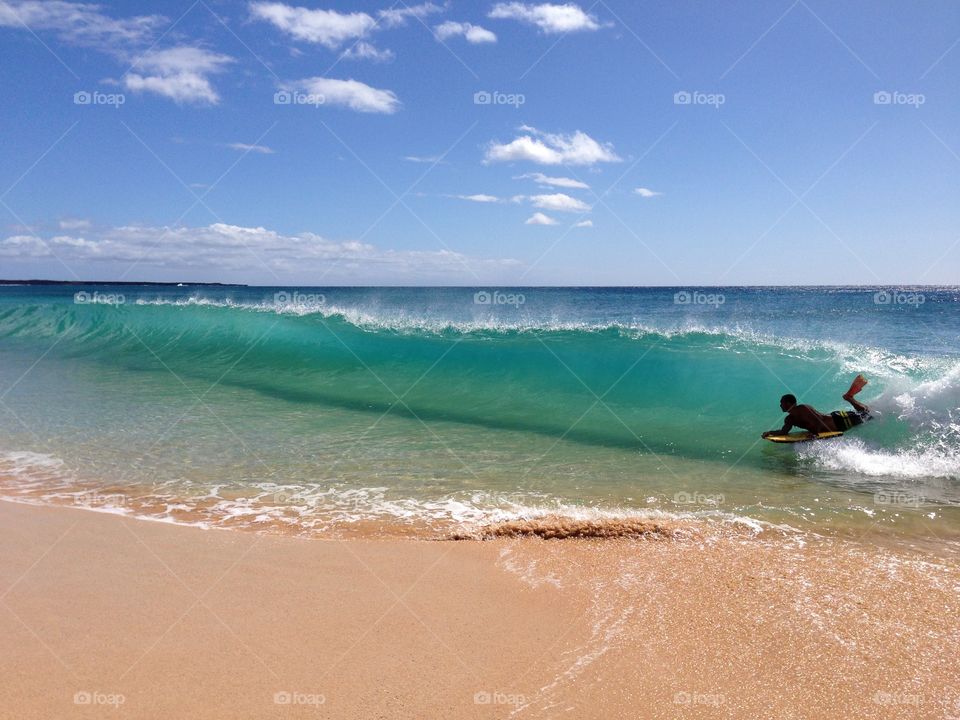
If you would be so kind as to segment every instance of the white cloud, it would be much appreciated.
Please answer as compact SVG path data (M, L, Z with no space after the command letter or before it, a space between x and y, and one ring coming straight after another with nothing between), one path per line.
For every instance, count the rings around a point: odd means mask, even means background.
M263 154L273 154L274 150L267 146L255 144L250 144L235 142L237 143L231 143L226 146L232 149L243 152L253 152Z
M53 254L46 243L40 237L34 236L16 235L18 236L10 236L0 242L0 256L6 257L29 258L52 256Z
M252 16L256 19L268 22L296 39L320 44L332 50L337 49L349 41L365 37L376 25L374 18L363 12L341 13L334 10L312 9L293 6L278 2L252 2L249 7Z
M536 207L543 209L565 212L586 212L590 210L590 206L578 199L572 197L563 193L535 195L530 197L531 203Z
M403 7L394 7L380 11L378 15L383 25L387 27L393 27L405 24L407 19L411 17L422 19L431 14L444 12L444 7L435 4L430 2L426 2L419 5L408 6L402 3L397 3Z
M348 48L341 54L341 58L353 60L369 60L377 62L385 62L393 59L395 56L392 50L386 49L381 50L369 42L363 41L359 41Z
M179 103L191 102L213 104L219 103L219 96L213 88L207 76L224 70L227 65L234 61L231 57L196 47L178 46L162 50L152 50L140 56L134 63L130 71L123 79L125 87L133 92L148 91L163 95Z
M402 158L406 161L417 163L446 164L441 155L427 156L421 156L409 155Z
M563 162L562 153L547 146L543 143L528 136L522 136L506 144L491 143L487 150L485 157L485 162L513 161L526 160L542 164L556 165Z
M531 217L526 220L524 224L531 225L556 225L558 221L540 212L535 212Z
M129 74L124 79L124 84L127 89L136 92L149 91L169 98L179 103L193 102L215 104L219 101L219 96L206 78L192 74L180 74L169 76L143 76L136 74Z
M97 244L82 237L62 236L56 236L51 239L51 241L54 245L63 246L68 246L74 248L95 249Z
M357 241L333 241L313 233L285 235L260 227L245 227L218 223L203 227L126 226L107 229L87 236L58 236L46 239L34 235L0 238L0 256L22 260L57 256L70 266L91 273L103 272L113 264L122 270L135 261L141 267L158 268L172 279L178 279L186 271L202 271L208 273L232 272L263 273L268 269L278 274L318 275L337 264L329 279L374 277L399 279L459 275L473 277L471 272L496 271L518 266L518 261L511 259L477 259L450 250L402 251L383 249Z
M450 196L459 199L482 203L495 203L500 202L500 198L486 194L473 194L471 195L456 195Z
M405 6L379 11L376 18L365 12L340 12L336 10L314 9L286 4L281 2L253 2L248 5L253 19L267 22L297 40L319 44L331 50L337 50L347 44L352 43L340 56L345 59L356 60L388 61L394 58L393 50L377 48L369 39L370 34L378 30L404 25L409 18L422 18L430 14L444 11L443 7L428 2L413 6Z
M287 90L295 89L313 95L322 96L324 105L344 106L359 112L391 114L399 109L400 103L395 93L389 90L377 89L358 81L313 77L297 81L283 88Z
M86 229L91 226L91 221L84 219L67 218L62 220L58 224L60 229L65 230L71 230Z
M438 40L443 41L456 36L463 36L470 44L495 43L497 40L496 34L480 26L477 26L470 23L448 21L434 27L434 34Z
M575 223L574 227L581 228L593 228L593 221L588 219Z
M545 33L551 34L598 30L600 26L595 17L589 14L574 3L560 4L532 4L517 2L495 4L488 16L495 19L511 19L535 25Z
M542 173L537 172L522 175L514 177L514 179L532 179L538 184L544 186L559 187L571 189L589 189L589 185L581 181L575 179L563 177L553 177L547 176Z
M122 47L146 43L163 26L169 22L161 15L138 16L122 19L115 19L101 13L98 4L75 3L58 0L8 0L0 2L0 26L27 29L33 32L52 31L62 40L71 44L95 47L108 51L115 51Z
M660 192L654 191L644 187L639 187L634 190L634 192L644 198L650 198L661 195L663 194Z
M611 144L598 142L585 133L578 130L571 134L561 134L545 133L524 125L521 130L529 134L520 136L505 145L493 142L488 146L484 162L503 162L528 161L546 165L592 165L599 162L617 162L621 160L614 152Z
M184 45L158 49L154 46L169 25L169 20L162 15L141 15L118 19L105 15L96 4L66 2L62 0L0 0L0 27L11 27L35 33L54 32L64 43L94 48L131 67L121 80L127 90L134 92L149 91L168 97L179 103L193 102L215 104L220 100L208 77L223 70L233 59L227 56L200 48ZM140 55L139 49L150 48Z

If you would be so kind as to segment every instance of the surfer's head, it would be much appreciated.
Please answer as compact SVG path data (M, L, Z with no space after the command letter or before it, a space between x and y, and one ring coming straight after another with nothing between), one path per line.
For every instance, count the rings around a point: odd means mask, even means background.
M797 398L792 394L786 394L781 397L780 402L780 406L783 411L787 412L797 404Z

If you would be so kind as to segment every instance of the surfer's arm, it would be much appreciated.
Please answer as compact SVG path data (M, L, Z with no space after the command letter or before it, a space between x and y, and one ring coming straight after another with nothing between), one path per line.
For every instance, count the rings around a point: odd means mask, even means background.
M792 430L793 426L789 421L789 415L788 418L784 423L783 427L779 429L767 431L760 436L764 438L771 435L783 435L787 434Z

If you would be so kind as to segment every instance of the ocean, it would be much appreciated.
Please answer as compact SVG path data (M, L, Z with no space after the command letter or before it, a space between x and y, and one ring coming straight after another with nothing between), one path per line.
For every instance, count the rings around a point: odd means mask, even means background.
M721 533L841 535L869 541L957 547L960 530L960 287L671 288L298 288L203 286L10 284L0 288L0 497L19 502L65 504L163 521L329 537L351 535L478 536L501 523L585 523L614 530L630 518ZM840 438L784 447L760 439L760 432L781 426L778 398L787 391L824 412L847 408L841 397L858 372L870 381L859 397L877 418Z

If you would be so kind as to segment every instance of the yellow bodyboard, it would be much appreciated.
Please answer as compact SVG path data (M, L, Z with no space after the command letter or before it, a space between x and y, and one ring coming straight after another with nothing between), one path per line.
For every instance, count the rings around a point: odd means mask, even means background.
M819 433L802 432L785 434L769 435L764 439L777 443L791 443L804 442L832 438L842 436L844 433L840 431L831 431Z

